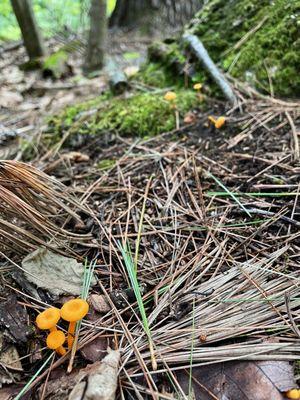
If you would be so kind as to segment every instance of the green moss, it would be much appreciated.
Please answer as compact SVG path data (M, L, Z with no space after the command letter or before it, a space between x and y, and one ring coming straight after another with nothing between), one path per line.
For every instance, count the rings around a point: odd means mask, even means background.
M45 58L43 64L42 69L45 71L50 72L53 77L58 79L62 77L62 76L66 71L66 63L68 59L68 54L66 51L60 50Z
M108 98L108 95L100 97L91 101L66 108L61 114L51 117L47 134L43 137L53 144L61 138L67 130L75 134L99 134L109 131L117 131L120 135L147 136L153 136L163 132L169 131L175 128L175 113L169 103L164 100L164 92L159 93L146 93L133 95L129 98ZM181 117L189 110L198 104L197 97L195 91L185 90L182 89L177 91L176 105ZM95 112L91 113L92 108Z
M93 132L99 132L109 130L116 130L122 135L128 135L143 136L147 135L152 136L175 128L175 114L169 103L163 99L163 94L144 93L132 97L128 99L113 99L105 109L97 114L93 121ZM195 105L197 100L194 92L181 90L177 94L177 106L181 115Z
M174 85L174 80L173 75L169 72L167 68L165 68L159 63L155 63L151 62L144 65L134 79L152 87L162 88Z
M266 92L270 91L270 81L275 94L295 97L300 95L300 77L299 73L300 61L299 17L300 7L300 0L277 0L273 1L267 0L235 0L231 1L221 0L212 0L198 13L190 28L192 32L200 37L213 59L221 64L224 69L229 71L233 76L247 80L253 85ZM237 48L233 47L243 38L244 43Z

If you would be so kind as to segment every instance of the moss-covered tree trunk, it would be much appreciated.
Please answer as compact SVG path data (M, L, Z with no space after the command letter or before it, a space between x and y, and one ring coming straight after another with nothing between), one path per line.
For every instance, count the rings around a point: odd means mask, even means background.
M191 32L198 36L205 46L214 60L233 76L245 80L262 92L272 94L296 97L300 95L300 57L299 24L300 0L290 0L210 0L200 11L191 22L190 28Z
M86 54L85 58L84 69L85 72L91 72L96 70L100 70L104 64L105 49L107 30L106 4L106 0L91 0L90 15L90 26L89 35Z
M31 0L10 0L19 25L22 35L25 47L30 60L43 56L45 53L42 37L37 24L32 7Z

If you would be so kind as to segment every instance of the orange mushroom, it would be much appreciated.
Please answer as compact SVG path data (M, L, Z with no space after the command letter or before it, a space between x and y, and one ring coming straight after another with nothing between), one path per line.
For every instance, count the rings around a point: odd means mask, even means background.
M300 399L300 390L298 389L292 389L288 391L285 394L288 399L293 399L295 400Z
M44 330L50 329L50 332L55 331L57 330L56 325L58 322L60 318L60 311L58 308L52 307L47 309L41 313L36 317L36 323L39 329Z
M215 128L219 129L225 124L226 120L227 119L223 116L220 117L216 119L214 117L210 116L207 118L214 124Z
M177 96L175 92L169 91L165 94L164 98L166 101L173 102L175 101Z
M72 299L64 304L61 309L61 317L66 321L70 322L68 332L68 339L67 337L68 345L69 350L73 345L76 322L80 321L88 312L89 308L88 304L85 300L81 299Z
M65 341L65 335L62 331L58 330L52 332L50 332L46 340L47 347L51 349L56 351L59 354L63 356L66 352L65 347L64 349L63 345Z

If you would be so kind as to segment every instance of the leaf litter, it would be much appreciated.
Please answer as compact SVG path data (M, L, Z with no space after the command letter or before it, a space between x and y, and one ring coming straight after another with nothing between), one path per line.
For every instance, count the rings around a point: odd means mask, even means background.
M299 104L260 97L248 88L237 84L243 108L242 115L233 109L226 112L227 124L223 131L214 132L206 123L208 115L221 115L224 111L217 103L209 113L201 112L194 124L156 138L134 140L109 133L104 137L94 137L79 151L86 156L81 164L68 155L73 149L62 149L60 153L49 151L36 165L51 172L57 179L50 178L34 168L8 162L1 162L2 201L10 211L1 213L2 252L18 265L23 256L45 245L48 251L67 257L96 259L95 274L99 284L90 290L91 295L103 296L109 306L104 314L95 312L95 318L84 320L80 331L74 376L94 359L83 350L104 337L108 347L122 350L118 381L118 397L123 398L186 398L190 390L197 396L245 398L282 398L285 391L297 385L293 380L292 363L300 358L299 336L295 328L299 323L299 243L297 226L300 222L297 202L299 186L296 137L290 131L291 123L298 126ZM34 399L33 389L46 380L45 391L54 400L58 395L61 380L65 382L64 395L66 400L74 386L73 374L65 376L65 359L57 359L32 381L30 392ZM22 292L11 274L17 267L14 263L4 266L5 283L26 307L31 324L40 308L46 306L24 288ZM136 277L129 279L119 243L132 249L136 262ZM42 363L30 363L23 361L23 383ZM104 171L96 166L103 159L116 161ZM16 344L16 350L28 355L29 346ZM148 332L143 323L142 308L148 322ZM76 224L86 233L74 233ZM157 364L157 371L152 371L153 357ZM149 332L153 348L149 351ZM133 293L132 282L138 282ZM58 181L68 182L68 188ZM64 156L68 163L59 162ZM192 377L188 375L192 364Z

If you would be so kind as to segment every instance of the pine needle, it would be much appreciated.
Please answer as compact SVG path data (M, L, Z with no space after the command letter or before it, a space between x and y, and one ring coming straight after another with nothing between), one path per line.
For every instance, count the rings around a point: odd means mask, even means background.
M140 243L144 217L146 204L147 199L150 186L152 179L152 175L148 181L145 192L140 219L139 225L137 238L136 243L135 254L134 263L136 272L137 271L138 257L139 253L139 249Z

